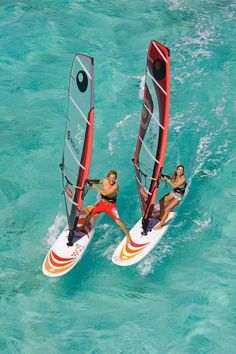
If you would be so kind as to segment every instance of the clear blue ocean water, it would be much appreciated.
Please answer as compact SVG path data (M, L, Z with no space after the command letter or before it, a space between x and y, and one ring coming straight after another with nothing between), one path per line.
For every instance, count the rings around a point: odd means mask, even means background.
M236 353L236 185L236 115L235 96L236 58L236 2L224 0L107 1L34 0L14 1L2 0L0 4L0 147L0 196L1 254L0 291L1 297L0 320L0 352L29 354L100 353L134 354L141 353L179 354L186 353ZM171 49L171 114L165 173L172 172L177 163L184 163L189 184L187 196L178 209L177 217L166 235L150 255L135 267L121 268L111 263L112 252L124 235L107 215L101 218L93 240L82 261L65 277L54 279L46 278L41 271L42 262L50 246L60 233L66 223L60 172L58 166L61 160L67 104L67 92L70 67L75 52L87 53L95 58L95 135L91 174L94 179L104 177L108 169L118 169L120 192L118 205L121 217L130 229L140 216L140 211L131 159L133 155L142 104L141 95L147 48L151 39L156 39ZM97 196L94 191L90 196L91 203L96 203ZM169 191L162 185L160 196Z

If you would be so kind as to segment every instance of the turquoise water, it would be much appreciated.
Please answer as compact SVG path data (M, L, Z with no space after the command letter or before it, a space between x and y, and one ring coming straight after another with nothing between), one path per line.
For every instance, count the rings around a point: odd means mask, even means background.
M235 86L236 66L235 23L236 1L217 0L197 1L190 0L142 1L39 1L2 1L0 5L0 59L1 81L0 107L1 113L0 128L1 150L0 157L1 257L0 290L1 294L0 353L136 353L235 353L236 307L236 244L235 240L236 218L236 146L235 131L236 127ZM133 154L142 102L142 76L145 68L146 50L151 39L159 40L171 49L171 118L165 172L172 172L178 162L185 164L189 186L186 198L178 208L178 214L165 237L152 253L136 266L128 268L120 268L112 264L111 256L123 234L108 216L103 216L85 256L75 269L62 278L52 279L45 277L41 271L42 262L50 246L65 225L65 210L58 164L61 160L67 102L67 90L70 67L75 51L83 52L95 57L95 140L90 177L101 178L110 168L118 169L120 192L118 206L121 217L130 229L140 216L140 212L131 160ZM90 202L96 203L96 193L91 193ZM162 186L160 196L167 192L166 186Z

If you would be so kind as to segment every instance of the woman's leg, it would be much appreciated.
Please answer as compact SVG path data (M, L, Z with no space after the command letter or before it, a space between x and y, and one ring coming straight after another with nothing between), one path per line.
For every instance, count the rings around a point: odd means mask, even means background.
M160 218L161 220L164 214L164 208L166 203L171 201L173 198L174 200L174 198L171 193L169 193L167 194L160 199Z
M181 202L179 200L173 199L169 204L165 211L163 216L160 222L154 229L154 230L158 230L161 229L165 222L168 217L169 213Z

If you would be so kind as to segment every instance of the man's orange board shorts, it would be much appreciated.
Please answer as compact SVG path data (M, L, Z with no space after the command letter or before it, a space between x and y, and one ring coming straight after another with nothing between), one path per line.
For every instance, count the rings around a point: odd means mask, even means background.
M115 203L111 203L107 202L102 199L101 199L97 205L93 208L90 215L92 216L95 215L99 214L103 212L106 212L113 220L118 221L120 220L119 215L117 210L116 205Z

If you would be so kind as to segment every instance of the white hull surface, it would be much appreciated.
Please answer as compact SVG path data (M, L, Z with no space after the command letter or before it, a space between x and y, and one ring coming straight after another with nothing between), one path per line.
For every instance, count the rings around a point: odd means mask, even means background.
M149 223L149 232L144 236L141 234L142 230L142 219L140 219L130 231L131 243L127 243L126 237L123 239L114 252L112 258L112 262L120 266L129 266L134 264L138 262L144 258L160 241L163 236L167 230L175 214L174 212L171 212L163 227L159 230L153 230L152 228L160 222L157 218L159 214L158 206L155 208Z
M90 219L90 223L86 226L84 230L75 234L73 241L73 246L67 246L69 230L68 231L68 226L66 227L57 239L49 251L43 263L42 270L45 275L51 277L58 277L63 275L69 272L79 261L82 257L85 252L87 247L91 240L93 236L94 232L96 216ZM91 210L94 207L88 206L82 210L79 220L77 225L78 227L82 225L86 216Z

